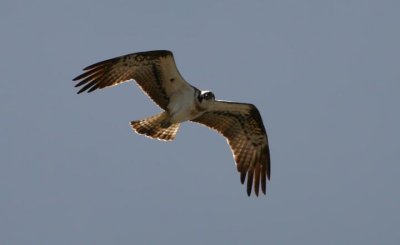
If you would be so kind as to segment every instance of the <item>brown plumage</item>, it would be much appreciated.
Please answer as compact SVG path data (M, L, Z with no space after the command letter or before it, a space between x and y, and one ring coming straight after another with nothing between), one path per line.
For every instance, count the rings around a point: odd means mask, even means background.
M81 87L78 93L89 92L119 84L134 79L141 89L164 111L157 115L140 120L131 121L130 125L134 131L148 137L166 141L175 139L181 122L190 121L202 124L217 131L226 138L231 148L240 176L240 180L243 185L247 179L247 193L249 197L253 188L258 197L260 186L263 193L266 194L266 185L271 173L269 148L266 131L263 124L261 116L257 108L251 104L215 100L214 93L207 91L201 91L188 83L183 79L178 70L171 52L163 50L133 53L99 62L84 68L84 73L72 80L76 81L80 80L75 87Z
M227 140L231 148L236 163L237 169L240 173L241 184L244 184L247 174L247 194L250 196L254 178L254 192L258 197L260 181L261 179L261 188L263 193L266 194L266 178L270 179L270 157L267 137L265 129L259 112L255 106L251 104L228 102L223 102L219 101L217 106L213 109L205 113L201 116L192 120L205 125L215 130L224 136Z
M178 131L180 124L178 123L172 124L167 127L162 127L161 123L166 117L166 113L165 112L143 119L144 120L131 121L130 124L133 130L139 134L145 135L150 138L168 141L174 140Z

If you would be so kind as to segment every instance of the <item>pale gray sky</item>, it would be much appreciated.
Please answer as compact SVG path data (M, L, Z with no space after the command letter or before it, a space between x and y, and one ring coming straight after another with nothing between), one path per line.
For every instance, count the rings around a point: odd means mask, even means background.
M0 110L0 244L14 245L159 244L398 244L400 240L399 152L400 98L400 2L395 0L282 1L15 1L3 0L0 4L1 55ZM272 173L266 196L248 198L236 172L230 149L223 138L212 131L194 124L184 123L174 143L166 143L148 139L131 131L129 121L155 114L159 109L132 83L88 94L77 95L71 79L80 73L82 68L95 62L133 52L154 49L172 49L181 74L197 88L211 90L221 99L254 103L259 108L269 135L272 161Z

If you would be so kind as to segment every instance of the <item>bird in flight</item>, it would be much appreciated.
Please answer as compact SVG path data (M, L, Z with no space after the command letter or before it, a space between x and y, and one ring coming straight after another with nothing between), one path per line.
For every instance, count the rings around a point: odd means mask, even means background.
M260 186L263 193L266 194L266 184L270 177L270 155L267 135L259 111L253 104L216 100L214 94L210 91L201 91L184 80L177 69L172 52L164 50L156 50L129 54L99 62L84 68L84 72L72 80L78 82L75 87L81 87L78 93L95 91L95 90L117 85L134 79L139 86L163 111L156 115L141 120L131 121L130 125L135 132L151 138L167 141L174 140L178 131L180 123L187 121L199 123L217 131L225 137L232 151L240 177L241 183L244 184L247 176L247 193L250 197L254 182L254 192L258 197Z

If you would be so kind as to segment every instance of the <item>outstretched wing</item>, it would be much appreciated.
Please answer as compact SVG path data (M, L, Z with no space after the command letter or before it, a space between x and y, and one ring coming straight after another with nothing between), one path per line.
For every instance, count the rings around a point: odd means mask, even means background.
M220 101L215 101L215 103L202 115L192 121L203 124L217 131L225 136L232 150L238 171L241 173L240 179L243 185L247 174L247 194L250 196L254 179L254 191L258 197L260 182L261 179L261 188L263 193L266 194L266 184L267 178L270 179L270 156L267 135L258 109L253 104L248 104Z
M164 50L153 51L134 53L122 56L99 62L84 68L84 73L73 79L73 81L81 80L75 87L83 86L78 92L78 94L85 91L90 92L95 90L117 85L124 82L134 79L143 91L157 104L166 111L170 96L181 89L187 89L192 87L180 75L175 63L172 52Z

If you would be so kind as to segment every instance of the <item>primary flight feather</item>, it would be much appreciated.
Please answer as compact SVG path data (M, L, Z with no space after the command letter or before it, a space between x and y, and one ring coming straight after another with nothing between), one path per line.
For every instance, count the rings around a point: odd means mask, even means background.
M134 79L140 87L163 111L159 114L140 120L130 122L132 129L136 132L156 139L169 141L175 139L180 123L187 121L199 123L215 130L226 138L231 148L240 176L241 183L244 184L247 176L247 193L250 197L253 185L255 193L258 197L260 186L263 193L266 194L266 184L270 177L270 156L267 135L258 109L252 104L216 100L214 94L209 91L202 91L186 82L179 73L174 60L172 52L164 50L157 50L130 54L99 62L84 68L84 73L73 79L75 81L81 80L75 85L80 88L78 94L86 91L91 92L95 90L117 85Z

